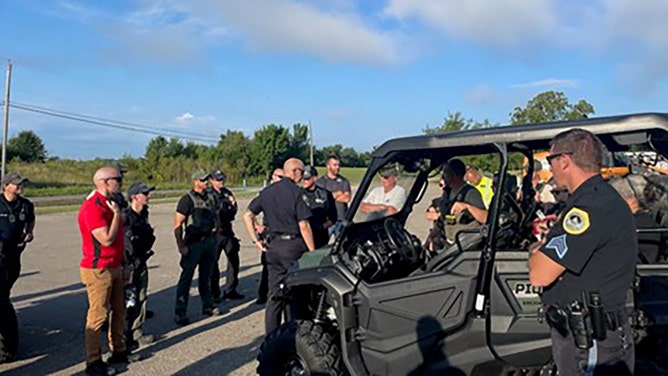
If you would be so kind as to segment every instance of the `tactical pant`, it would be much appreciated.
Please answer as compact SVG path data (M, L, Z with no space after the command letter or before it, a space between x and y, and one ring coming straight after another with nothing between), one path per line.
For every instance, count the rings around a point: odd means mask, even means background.
M187 256L181 256L180 265L182 269L177 285L175 311L176 315L185 315L187 312L187 308L189 297L189 292L194 274L195 268L199 268L198 284L198 288L202 303L202 309L213 307L213 301L210 288L210 282L212 266L215 260L216 248L215 240L213 236L208 236L203 239L195 243L187 245L188 251Z
M9 298L11 293L11 289L19 278L21 269L20 256L25 246L18 247L15 243L12 244L5 242L2 247L2 251L0 253L0 298Z
M267 335L280 326L281 322L281 316L283 312L283 302L275 299L280 291L280 285L284 283L289 266L308 250L302 238L298 238L287 240L278 238L272 240L266 253L267 266L268 270L268 279L269 291L265 314L265 330Z
M216 299L221 297L219 259L223 252L227 257L226 283L224 290L224 294L235 292L239 282L238 276L240 265L240 260L239 256L240 246L239 240L233 234L217 235L216 238L217 242L216 249L217 250L215 262L213 264L211 276L211 288L212 296Z
M108 319L108 311L110 310L111 323L108 338L109 349L113 352L124 352L126 348L124 334L126 311L124 295L124 282L121 267L117 268L95 269L80 268L81 281L86 285L89 306L87 314L85 329L86 365L91 365L94 361L101 360L101 352L100 341L102 334L102 326Z
M266 301L268 296L268 271L266 257L266 252L261 252L261 256L260 261L262 266L261 277L258 289L258 300L262 301Z
M131 287L134 291L136 298L134 306L127 308L127 314L126 339L128 343L137 341L143 336L142 327L146 320L148 277L148 269L146 263L141 262L134 272L132 278L132 282Z
M633 334L630 324L627 319L618 330L607 330L607 338L603 341L593 341L594 345L586 351L576 347L574 340L570 331L566 337L562 336L557 330L551 328L552 348L553 356L559 375L571 376L582 375L618 375L629 376L634 374L634 349Z
M12 288L19 276L21 267L19 255L10 255L0 254L0 298L9 298Z

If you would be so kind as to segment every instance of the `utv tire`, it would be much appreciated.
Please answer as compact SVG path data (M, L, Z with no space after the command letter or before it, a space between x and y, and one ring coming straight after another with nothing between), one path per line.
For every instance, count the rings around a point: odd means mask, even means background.
M345 375L338 339L334 334L322 326L308 320L299 320L286 323L267 336L261 346L258 358L259 364L257 370L258 374L262 376L286 375L325 376Z
M12 361L15 357L18 345L18 323L16 314L13 306L11 302L8 298L0 298L0 364Z

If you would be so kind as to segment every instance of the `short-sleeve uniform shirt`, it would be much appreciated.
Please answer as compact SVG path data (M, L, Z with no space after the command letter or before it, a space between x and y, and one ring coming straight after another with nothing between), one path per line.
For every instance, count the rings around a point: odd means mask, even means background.
M35 220L34 209L34 205L26 198L19 196L11 202L6 199L4 195L0 193L0 240L6 242L16 244L21 240L26 224L33 222Z
M618 193L604 181L599 174L588 179L575 190L569 198L557 222L547 235L546 242L539 250L566 269L560 278L544 289L542 299L544 303L565 306L576 300L582 300L582 293L600 292L605 311L622 309L625 305L627 292L633 280L638 250L633 216L628 206Z
M267 187L256 197L249 203L248 210L254 214L264 213L264 219L269 228L272 235L300 235L299 221L309 220L312 214L310 209L307 204L307 199L303 190L288 178L282 178L279 182L272 184Z
M325 174L319 178L316 182L317 185L333 193L338 191L350 193L351 189L350 182L344 177L338 174L335 179L331 179ZM335 203L337 211L337 220L343 220L349 204L345 203L336 201Z
M112 210L106 205L107 198L95 190L82 204L78 216L78 222L82 240L82 252L83 256L80 265L83 268L96 269L120 267L123 261L124 247L124 239L123 232L120 230L110 246L104 246L93 236L92 231L99 228L110 226L114 215ZM120 223L118 229L122 229L122 223Z

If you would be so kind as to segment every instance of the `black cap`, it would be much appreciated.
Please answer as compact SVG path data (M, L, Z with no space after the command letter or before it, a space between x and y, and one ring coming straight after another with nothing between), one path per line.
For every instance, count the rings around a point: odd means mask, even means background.
M226 180L226 175L220 170L216 170L212 172L209 175L210 178L217 181L222 181Z
M148 186L140 182L135 182L129 187L128 192L128 196L132 197L133 195L140 194L147 194L156 189L155 188L154 186Z
M24 183L29 180L26 178L22 178L19 174L15 173L7 173L2 179L1 184L3 187L9 184L14 184L18 185Z
M303 178L304 179L308 179L314 176L318 176L318 174L316 168L311 165L306 165L304 169Z

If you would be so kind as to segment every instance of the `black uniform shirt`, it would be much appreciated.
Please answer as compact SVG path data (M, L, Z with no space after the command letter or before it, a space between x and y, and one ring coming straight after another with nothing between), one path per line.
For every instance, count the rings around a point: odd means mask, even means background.
M542 297L544 303L566 306L575 300L582 300L582 292L600 292L604 307L608 311L621 309L625 306L627 292L633 280L638 250L633 216L627 204L615 190L606 183L599 174L587 180L573 192L557 222L547 235L546 242L541 248L541 252L567 269L562 276L544 290Z
M0 240L18 243L22 242L22 237L26 224L35 221L34 209L34 205L26 198L19 196L11 202L7 201L4 195L0 193Z
M145 206L141 213L135 212L130 206L122 211L122 221L124 236L124 240L125 254L124 261L130 262L137 258L144 258L149 250L151 249L155 240L154 231L148 221L148 211Z
M238 211L237 203L236 199L230 190L222 186L220 193L213 188L207 189L208 193L217 196L217 208L220 227L220 231L224 233L232 233L232 223Z
M325 174L319 178L316 182L317 185L331 192L340 191L350 193L351 191L351 187L349 181L344 177L338 174L335 179L331 179ZM336 201L335 203L337 211L337 220L343 220L348 207L347 203Z
M317 186L316 185L314 190L303 189L305 194L306 194L307 204L311 210L312 216L309 221L313 230L314 231L323 229L326 221L329 220L333 223L337 221L337 212L333 197L331 193L325 189Z
M310 218L312 214L310 209L306 203L307 199L302 189L297 186L293 181L288 178L282 178L281 181L272 184L267 187L256 197L251 201L248 207L249 211L256 215L263 211L265 220L270 229L271 235L300 235L299 222Z

